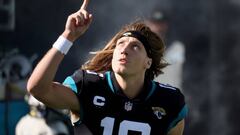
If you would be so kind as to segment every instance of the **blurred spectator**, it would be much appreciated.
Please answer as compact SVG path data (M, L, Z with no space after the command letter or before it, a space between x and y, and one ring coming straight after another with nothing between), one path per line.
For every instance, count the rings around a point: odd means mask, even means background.
M17 49L13 49L12 51L6 52L0 60L0 121L0 135L24 135L28 133L32 135L40 135L40 133L47 133L47 135L56 135L59 133L63 135L71 134L71 125L70 121L66 115L59 112L46 107L35 99L30 96L27 104L24 98L27 92L26 89L26 84L28 77L32 70L32 63L36 58L38 56L34 55L28 59L25 55L21 55ZM15 134L15 127L17 131ZM28 110L30 105L30 111Z
M151 12L150 16L147 17L146 21L145 21L148 26L150 27L153 32L154 32L163 39L167 38L165 37L167 32L168 32L169 22L169 18L165 11L156 9L155 9Z
M155 80L161 83L169 84L179 88L181 89L182 88L181 83L182 85L182 68L185 58L185 48L182 42L178 41L179 40L175 40L170 43L167 43L166 45L167 47L164 56L164 58L170 65L163 69L164 74L160 74ZM167 11L156 9L154 9L150 16L146 19L146 23L150 28L150 29L161 37L166 43L166 39L169 37L166 37L169 27L169 17L166 12Z
M32 69L31 60L24 56L20 54L19 53L17 49L13 49L13 50L4 53L4 54L0 59L0 113L0 134L3 135L14 135L14 131L16 124L21 117L27 113L29 109L27 104L26 104L24 100L24 96L26 93L26 86L27 78Z
M16 127L16 135L31 135L29 134L36 135L70 135L73 133L73 129L71 127L71 123L69 119L66 114L67 112L63 110L57 110L51 109L47 107L32 96L30 95L26 95L26 99L30 107L30 111L28 114L21 118Z

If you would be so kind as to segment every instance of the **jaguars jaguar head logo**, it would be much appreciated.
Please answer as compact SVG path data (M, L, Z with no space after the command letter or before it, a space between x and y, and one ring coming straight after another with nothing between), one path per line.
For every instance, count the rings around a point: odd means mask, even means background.
M162 119L164 115L165 117L166 113L165 109L164 109L160 107L152 107L153 112L157 117L158 119Z

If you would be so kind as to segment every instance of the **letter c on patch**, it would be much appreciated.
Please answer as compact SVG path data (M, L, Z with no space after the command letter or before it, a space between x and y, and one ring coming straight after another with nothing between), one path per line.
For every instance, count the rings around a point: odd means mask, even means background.
M93 100L94 105L100 106L104 106L105 104L105 98L100 96L95 96Z

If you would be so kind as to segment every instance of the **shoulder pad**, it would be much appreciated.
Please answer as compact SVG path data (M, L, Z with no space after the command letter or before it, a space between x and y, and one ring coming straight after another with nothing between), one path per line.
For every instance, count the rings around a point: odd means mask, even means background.
M103 77L105 76L101 73L93 72L95 71L86 70L87 75L88 74L97 75L101 77Z
M176 90L179 89L168 84L165 84L159 83L159 86L162 88L164 88L172 90Z

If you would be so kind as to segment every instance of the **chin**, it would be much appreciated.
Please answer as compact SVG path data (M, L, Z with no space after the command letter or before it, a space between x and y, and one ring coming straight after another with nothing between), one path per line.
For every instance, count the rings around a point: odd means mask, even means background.
M127 73L127 69L122 67L117 67L119 68L113 69L114 72L118 74L123 75Z

